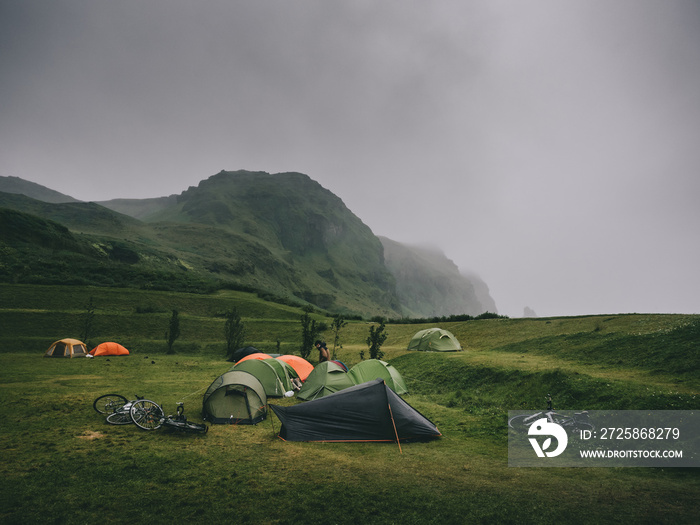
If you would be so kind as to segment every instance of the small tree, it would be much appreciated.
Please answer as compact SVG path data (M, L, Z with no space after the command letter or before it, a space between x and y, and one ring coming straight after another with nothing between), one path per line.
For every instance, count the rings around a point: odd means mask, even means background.
M175 341L179 338L180 334L179 318L179 314L177 310L172 310L172 314L169 323L169 329L165 333L165 337L168 348L167 354L175 354L173 347Z
M380 324L377 328L375 325L370 326L368 339L367 337L366 342L368 346L371 359L381 359L385 354L380 350L387 337L387 333L385 331L385 322L382 318Z
M89 339L92 333L93 326L93 322L95 317L95 307L92 295L89 300L85 308L86 308L85 312L83 316L83 324L81 336L81 340L89 346Z
M334 316L333 321L331 325L334 335L333 350L333 355L332 359L336 359L336 352L337 348L342 348L339 335L341 329L347 325L347 322L341 314L337 314L339 315Z
M226 320L224 329L226 342L226 352L227 358L230 358L235 350L243 346L243 342L245 337L245 327L243 323L236 307L234 306L226 315Z
M302 334L302 339L300 349L301 358L308 358L314 345L314 341L317 339L321 332L321 326L317 325L315 320L310 317L308 309L305 309L305 313L301 316Z

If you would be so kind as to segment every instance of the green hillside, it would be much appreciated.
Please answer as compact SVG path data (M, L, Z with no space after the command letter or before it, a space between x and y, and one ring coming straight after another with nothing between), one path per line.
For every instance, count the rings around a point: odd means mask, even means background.
M140 225L128 217L118 217L111 211L98 207L99 214L94 214L83 204L69 205L67 209L52 210L47 216L60 215L61 223L7 208L0 208L0 282L11 283L62 284L131 287L136 288L193 291L205 291L215 288L218 283L204 274L190 271L175 254L154 248L140 233ZM82 234L79 229L98 231L112 230L112 235ZM127 240L130 231L138 241ZM74 224L70 231L64 224ZM41 206L46 204L33 201Z
M26 220L23 228L0 238L0 247L7 252L3 281L21 283L69 283L204 292L220 289L252 290L299 304L310 304L323 309L352 315L396 317L475 313L496 309L484 284L462 276L444 255L416 258L409 247L389 252L391 261L385 259L386 245L343 204L342 200L305 175L297 173L221 172L178 195L153 199L116 199L99 204L77 202L51 203L41 200L47 192L31 182L21 186L27 195L15 194L15 179L0 178L0 207L62 225L81 243L91 245L93 249L51 248L33 241L41 235L30 231L31 221ZM411 272L403 272L401 258L410 259ZM71 260L71 272L65 269L65 260Z
M223 192L207 187L203 192L187 193L180 204L169 209L169 220L145 223L92 203L49 204L20 195L0 193L0 203L7 211L1 216L0 241L6 254L0 274L5 282L28 283L71 283L204 292L225 288L253 290L301 304L310 303L322 308L362 315L399 315L400 307L395 297L393 279L383 264L381 244L362 223L336 201L320 205L317 197L302 188L293 203L299 210L290 204L285 211L271 200L264 209L277 209L273 218L249 216L240 211L234 216L218 215L218 222L207 215ZM46 235L41 232L50 223L72 239L70 244L48 245L36 241ZM309 194L318 209L331 209L330 220L312 210L311 204L303 205L303 194ZM230 206L236 210L236 200L231 198ZM290 203L289 195L282 200ZM22 214L23 221L15 220Z
M396 297L393 278L383 263L383 247L371 230L349 211L338 198L303 174L229 173L222 172L183 193L171 206L152 214L147 223L91 203L50 204L15 194L0 193L0 206L61 224L95 248L92 253L78 252L67 247L60 251L32 242L36 235L26 230L32 226L25 220L24 238L16 231L0 240L11 254L5 279L13 282L58 283L67 278L74 283L191 291L230 288L258 291L262 294L277 296L299 304L310 303L321 308L359 315L400 315L401 307ZM68 258L72 261L72 275L67 277L63 267Z
M167 197L150 198L142 199L114 199L107 201L98 201L97 204L105 207L122 214L141 220L146 220L154 214L177 203L177 196L172 195Z
M90 250L87 244L82 243L64 226L56 222L42 219L36 216L0 207L0 236L6 242L14 245L21 244L42 246L49 250L81 252Z
M94 397L111 392L152 397L173 412L176 401L184 401L189 418L198 422L202 391L231 365L224 360L223 313L235 305L242 314L248 336L245 342L268 352L298 353L301 309L260 299L255 294L232 291L198 294L97 287L16 285L0 284L0 354L4 460L0 466L0 519L5 523L32 523L50 520L68 524L96 521L167 523L194 520L215 523L293 523L560 523L563 518L574 523L696 523L700 481L693 468L512 468L507 463L507 410L543 408L546 394L552 394L558 409L698 409L700 316L639 314L533 319L483 319L443 324L458 337L466 351L451 353L407 352L406 347L413 333L429 325L388 324L384 352L409 385L405 400L436 424L444 436L432 442L401 444L359 443L287 443L275 437L281 425L274 416L254 427L216 425L204 436L190 436L107 425L91 408ZM91 343L114 339L132 350L130 357L85 359L46 359L41 356L53 339L78 336L90 297L96 306ZM352 320L342 331L338 358L351 366L359 361L371 323ZM165 355L164 334L172 308L180 311L182 330L173 356ZM277 404L295 404L294 398L271 400ZM60 480L62 491L47 490ZM85 490L107 484L110 490ZM320 314L313 314L318 321L331 321Z
M105 340L127 340L136 352L159 352L164 350L163 336L172 309L178 310L185 329L178 343L183 353L216 357L223 346L224 313L235 306L245 322L250 323L247 343L273 353L278 341L294 354L300 331L301 308L264 300L252 293L224 290L206 294L76 286L0 285L0 323L11 328L0 336L7 351L28 351L40 353L54 340L66 337L80 337L87 304L91 299L95 307L95 319L90 342L96 344ZM577 375L637 382L643 384L670 384L685 392L700 387L700 316L680 314L626 314L620 315L531 319L486 319L442 323L440 327L451 330L467 351L441 356L440 363L459 361L471 367L500 368L536 372L549 369ZM406 353L405 349L414 333L433 324L390 324L385 349L389 358L416 359L424 366L423 359L434 359L424 354ZM341 360L353 363L360 359L370 322L352 320L343 331ZM317 311L314 317L330 326L330 319ZM323 335L330 341L333 337L330 331Z
M109 236L132 235L133 231L140 228L141 223L133 218L112 211L94 203L75 202L65 203L49 203L22 195L0 192L0 208L7 208L33 215L59 223L77 233L94 233Z
M400 311L392 276L384 265L382 245L369 228L350 212L339 198L305 175L297 173L270 174L262 172L220 172L201 182L198 187L189 189L178 196L178 204L156 214L149 219L152 224L161 221L172 223L201 224L224 230L234 235L228 243L233 257L238 246L262 252L272 260L265 272L266 276L276 272L275 266L283 268L283 273L292 279L282 283L285 288L291 288L296 296L323 308L347 310L359 302L364 309L379 308L386 313ZM259 267L255 253L245 260Z

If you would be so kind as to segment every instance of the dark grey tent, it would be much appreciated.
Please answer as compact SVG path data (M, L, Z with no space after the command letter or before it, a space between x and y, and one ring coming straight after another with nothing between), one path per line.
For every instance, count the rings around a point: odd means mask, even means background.
M229 359L230 362L236 362L245 357L252 354L260 352L256 348L251 346L240 348L233 352Z
M435 425L413 408L389 388L381 378L358 385L315 400L288 407L269 405L282 423L279 437L288 441L386 441L390 442L427 439L442 436Z

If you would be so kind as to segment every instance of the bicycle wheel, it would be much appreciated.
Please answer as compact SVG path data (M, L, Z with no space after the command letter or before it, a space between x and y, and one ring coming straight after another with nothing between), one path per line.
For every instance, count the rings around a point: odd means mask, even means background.
M105 414L110 414L116 412L120 408L129 402L126 397L116 394L107 394L99 397L93 402L93 407L98 413Z
M521 415L517 415L509 419L508 424L509 427L519 432L527 432L531 424L538 420L531 414L525 414Z
M109 424L118 425L122 425L131 424L132 422L129 412L118 411L108 415L106 420Z
M151 400L142 399L133 403L130 410L130 416L133 422L140 428L146 430L156 430L162 426L164 419L164 415L163 411L159 405Z

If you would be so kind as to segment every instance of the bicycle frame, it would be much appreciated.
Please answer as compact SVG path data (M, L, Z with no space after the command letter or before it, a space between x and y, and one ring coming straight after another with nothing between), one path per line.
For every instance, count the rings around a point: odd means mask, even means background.
M527 416L521 415L510 418L509 422L509 426L517 430L518 428L522 430L528 428L531 424L540 419L546 418L548 422L557 424L563 427L575 430L582 427L586 429L595 427L589 421L587 411L575 412L573 416L569 416L557 413L553 407L551 395L547 395L547 410L543 411Z
M165 426L188 432L205 433L208 431L208 426L204 424L200 424L189 422L184 414L184 405L181 401L177 403L176 415L165 415L161 407L155 402L148 400L141 400L133 404L130 413L131 417L134 423L140 428L147 430L155 430L163 426Z

